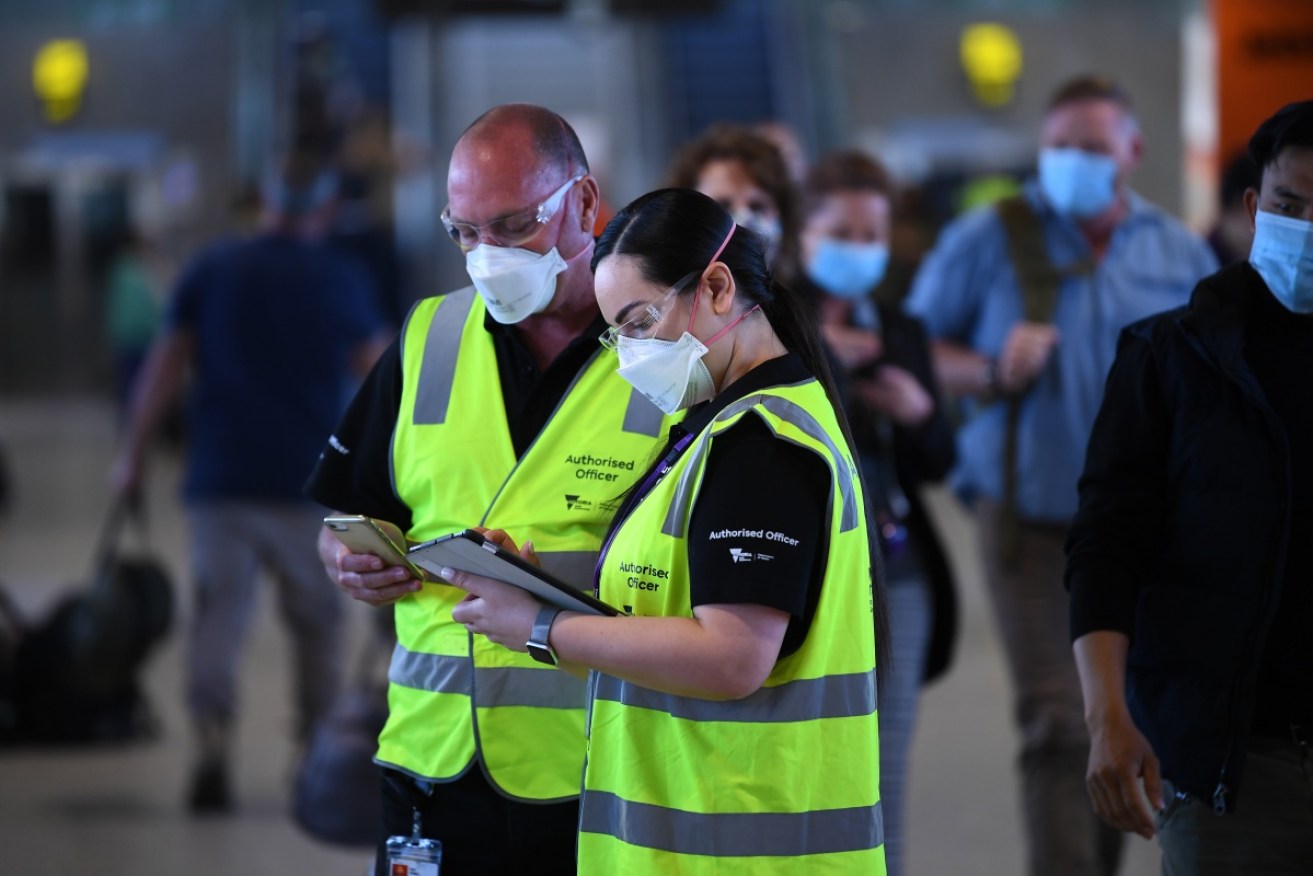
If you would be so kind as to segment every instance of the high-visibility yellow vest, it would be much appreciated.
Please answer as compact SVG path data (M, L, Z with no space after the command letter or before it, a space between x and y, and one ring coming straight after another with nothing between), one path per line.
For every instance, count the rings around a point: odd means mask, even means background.
M686 532L714 437L747 415L760 416L778 438L812 450L825 460L832 474L825 572L816 612L801 648L778 661L761 690L739 701L718 702L658 692L595 671L590 678L589 742L578 849L580 873L749 874L884 873L883 831L878 788L878 739L871 566L861 485L832 408L818 381L771 388L735 401L719 414L618 528L600 561L600 595L643 616L692 616ZM727 550L737 546L729 533L722 542Z
M408 317L402 336L402 398L392 446L393 488L413 513L408 540L423 541L477 525L504 529L520 543L531 539L545 567L567 582L589 587L600 542L618 499L644 469L668 425L660 412L618 376L613 356L596 354L581 370L531 447L517 462L506 418L494 345L484 325L484 305L471 288L419 302ZM460 777L478 758L491 782L510 797L534 801L555 801L579 796L584 752L583 720L586 692L583 681L469 633L451 618L451 609L465 594L445 584L426 583L421 591L401 599L394 608L398 641L389 671L389 717L380 737L376 761L420 778L442 781Z

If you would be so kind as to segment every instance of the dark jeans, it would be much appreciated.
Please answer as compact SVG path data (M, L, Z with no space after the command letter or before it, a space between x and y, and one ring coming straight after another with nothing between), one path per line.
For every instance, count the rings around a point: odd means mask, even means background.
M1305 876L1313 872L1313 751L1288 740L1254 738L1247 749L1243 776L1233 812L1217 817L1208 801L1176 796L1169 780L1165 785L1166 809L1157 817L1163 876L1229 876L1234 873L1261 876Z
M563 803L536 804L511 801L491 786L476 763L465 775L451 782L431 785L432 793L425 795L409 777L390 769L382 769L382 835L379 840L375 869L376 876L390 876L384 842L389 835L412 835L414 806L419 807L421 836L442 842L441 876L462 876L466 874L541 874L548 876L574 875L579 807L576 799Z

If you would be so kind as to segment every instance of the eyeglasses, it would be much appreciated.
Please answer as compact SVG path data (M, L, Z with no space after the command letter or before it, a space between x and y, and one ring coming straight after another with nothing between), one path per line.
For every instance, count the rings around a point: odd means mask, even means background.
M657 326L664 317L672 303L689 282L700 276L700 271L694 271L687 274L653 301L643 306L637 314L621 324L609 328L600 335L598 339L601 345L610 350L617 349L619 338L646 339L653 337Z
M481 237L491 238L500 246L515 247L529 240L551 219L560 207L567 192L584 177L584 172L569 179L536 207L491 221L480 225L452 220L449 205L441 212L441 220L451 240L464 250L471 249L478 245Z

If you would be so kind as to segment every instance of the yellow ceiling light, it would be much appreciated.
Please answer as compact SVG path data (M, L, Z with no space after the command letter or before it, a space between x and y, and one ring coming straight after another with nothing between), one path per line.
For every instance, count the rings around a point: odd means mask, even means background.
M1014 31L1003 25L995 23L977 23L963 29L960 44L960 57L963 68L978 100L988 107L1001 107L1011 102L1015 93L1015 85L1021 74L1023 65L1021 43Z
M87 81L89 67L85 45L80 40L55 40L47 43L38 51L33 64L33 86L44 107L47 120L56 123L66 121L79 109Z

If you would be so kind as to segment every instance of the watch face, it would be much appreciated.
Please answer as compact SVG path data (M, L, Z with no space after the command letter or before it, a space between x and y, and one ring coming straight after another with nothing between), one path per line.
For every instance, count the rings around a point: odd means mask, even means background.
M553 666L557 665L557 660L556 656L550 647L536 642L528 642L526 645L527 651L531 657L540 662Z

